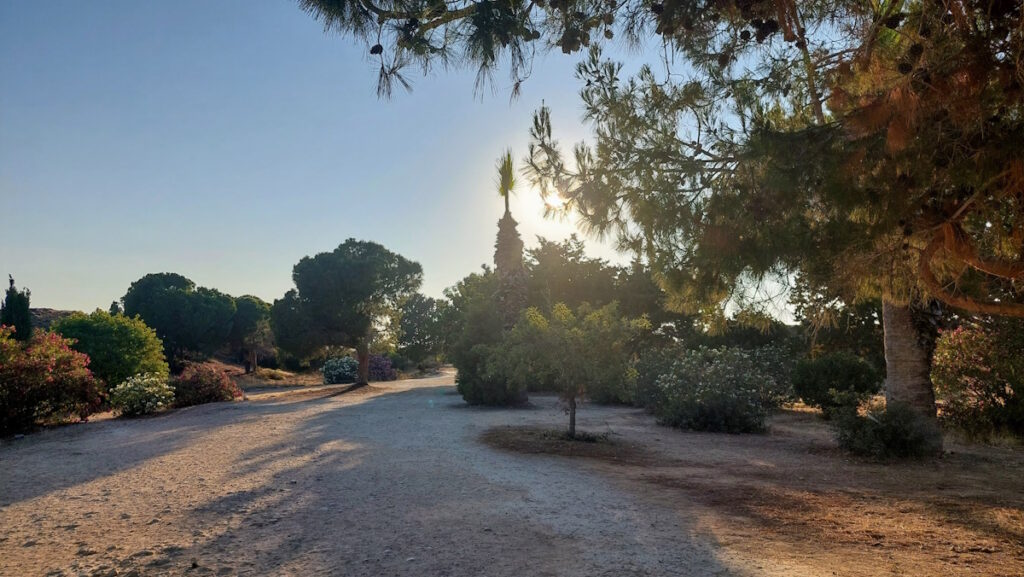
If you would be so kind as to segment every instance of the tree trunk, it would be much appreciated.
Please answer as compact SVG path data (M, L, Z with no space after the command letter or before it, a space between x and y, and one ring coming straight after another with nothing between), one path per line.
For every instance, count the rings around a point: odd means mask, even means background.
M250 349L248 352L248 358L246 366L246 372L248 373L256 371L258 367L258 355L255 349Z
M569 438L574 440L576 429L576 400L575 396L571 396L568 402L569 404L569 413L570 417L569 430Z
M913 319L910 307L896 304L883 298L883 316L884 348L887 374L885 386L886 403L900 402L909 406L922 415L932 418L936 417L935 399L930 378L930 362L928 349L922 343Z
M368 345L364 344L361 344L356 347L358 362L358 376L357 385L368 385L369 369L369 356Z

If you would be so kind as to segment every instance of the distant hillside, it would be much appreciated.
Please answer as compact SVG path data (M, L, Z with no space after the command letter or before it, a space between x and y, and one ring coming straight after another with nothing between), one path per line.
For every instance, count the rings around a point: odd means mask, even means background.
M62 318L69 316L77 311L60 310L47 308L31 308L30 312L32 320L32 327L40 329L48 329L52 323Z

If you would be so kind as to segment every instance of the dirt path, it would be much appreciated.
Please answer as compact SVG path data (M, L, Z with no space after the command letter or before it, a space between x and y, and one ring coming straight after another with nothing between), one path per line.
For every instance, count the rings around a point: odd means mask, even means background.
M113 420L43 432L0 444L0 575L317 575L518 576L740 575L747 571L725 565L682 507L668 508L591 470L598 465L585 461L495 451L477 441L481 432L495 424L561 423L565 418L552 399L543 399L531 410L484 410L465 407L446 377L386 384L340 396L310 394L256 395L246 402L200 406L141 420ZM591 424L617 412L594 408L580 413Z

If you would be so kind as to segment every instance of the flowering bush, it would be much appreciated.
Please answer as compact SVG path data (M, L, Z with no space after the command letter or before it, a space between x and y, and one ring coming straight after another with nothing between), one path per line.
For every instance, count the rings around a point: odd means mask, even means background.
M758 356L749 351L737 348L708 349L702 348L682 352L669 371L658 379L657 403L655 413L663 424L696 430L736 433L762 432L768 412L785 386L775 380L783 377L779 374L763 373L758 368Z
M800 360L793 374L793 387L795 392L806 404L821 408L826 417L831 417L838 411L845 409L855 409L860 403L879 391L881 383L881 376L870 363L852 353L842 351L823 355L817 358Z
M633 364L634 374L634 401L635 405L652 411L664 401L661 397L662 390L659 384L660 378L670 372L675 361L684 354L686 349L677 343L668 345L649 348L641 352Z
M397 371L392 367L391 359L384 355L375 354L371 354L369 358L369 373L368 377L369 381L391 381L397 379Z
M1024 437L1024 330L1021 321L1003 320L986 327L962 327L942 334L938 340L934 355L931 375L937 397L942 407L940 416L943 421L964 431L972 436L984 438L999 431Z
M158 374L140 374L129 378L110 390L110 403L116 412L124 416L135 416L155 413L164 410L173 404L175 396L174 390L170 386L165 376Z
M226 373L210 366L199 364L190 364L171 382L175 397L174 404L181 407L213 402L229 401L242 396L242 392Z
M72 341L52 332L37 332L24 344L13 339L11 328L0 326L0 433L4 434L30 429L36 422L68 418L74 416L84 419L99 407L101 399L97 381L88 369L89 357L71 349Z
M358 377L358 361L352 357L347 356L329 359L322 367L322 372L324 379L324 384L339 384L354 383Z
M793 384L792 380L795 363L794 355L786 348L774 345L768 345L744 350L754 367L759 377L759 389L762 401L766 405L770 407L779 407L782 403L794 400Z

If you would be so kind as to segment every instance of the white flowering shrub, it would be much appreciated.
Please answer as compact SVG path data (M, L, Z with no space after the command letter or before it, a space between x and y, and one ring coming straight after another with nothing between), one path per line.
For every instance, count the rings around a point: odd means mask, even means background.
M324 365L322 369L325 384L338 384L353 383L357 380L358 374L358 361L351 357L348 356L329 359Z
M135 416L155 413L172 406L174 399L174 389L169 385L166 376L154 374L140 374L129 378L112 389L110 393L110 402L115 411L124 416Z
M735 433L749 433L765 431L768 412L784 398L788 389L785 362L762 350L751 351L738 348L707 349L703 348L683 351L669 371L657 380L658 402L654 411L663 424L695 430Z
M759 377L758 385L763 402L770 407L780 407L783 403L794 401L795 397L792 379L796 364L796 359L792 352L782 347L774 345L768 345L745 350L753 364Z

